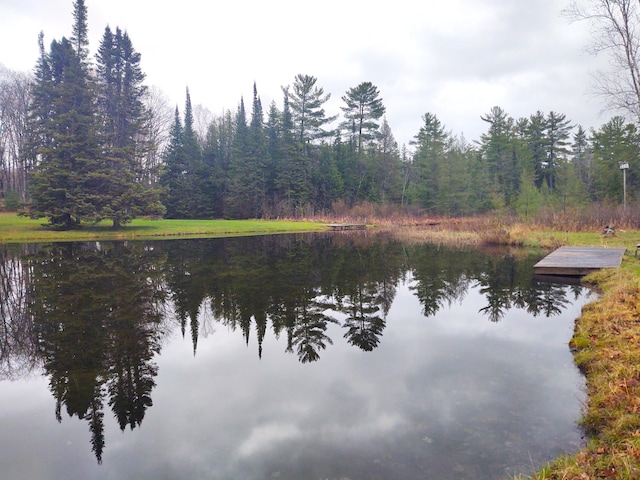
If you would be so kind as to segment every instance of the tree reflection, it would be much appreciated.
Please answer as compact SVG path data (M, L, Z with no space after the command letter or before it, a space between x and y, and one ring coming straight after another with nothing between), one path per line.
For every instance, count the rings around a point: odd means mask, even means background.
M121 428L140 426L147 408L152 405L150 393L154 386L157 367L152 361L153 355L159 351L160 326L164 296L158 280L157 253L144 248L142 243L133 248L121 243L106 244L56 244L28 258L33 280L33 286L30 309L39 341L39 354L43 360L45 372L50 376L50 388L56 400L56 417L60 421L63 406L68 415L88 420L92 436L91 445L97 459L100 463L105 443L103 420L105 399L113 411Z
M20 248L1 245L0 250L0 380L13 380L28 374L39 365L37 353L37 341L28 307L31 302L29 296L32 291L30 287L30 277L28 269L19 258L23 254L28 254L31 247L27 246Z
M488 259L485 266L477 277L481 287L480 291L487 299L487 305L478 311L484 314L493 322L497 322L501 320L509 309L515 307L525 309L530 315L537 316L542 314L548 317L558 315L569 303L566 286L536 281L531 273L535 262L535 257L530 257L523 259L516 259L512 254Z
M325 349L328 344L333 344L332 340L326 333L327 328L330 323L337 323L337 321L324 313L326 305L321 302L307 302L303 301L296 309L296 313L295 322L290 332L287 345L287 351L292 351L295 347L299 360L303 363L314 362L320 358L319 351Z
M264 357L264 340L271 329L275 338L286 337L284 349L304 364L318 361L332 341L330 325L340 324L345 342L368 353L379 347L400 282L410 280L410 289L422 305L422 313L427 318L455 302L461 302L471 289L477 289L487 303L478 312L493 322L500 321L511 307L521 308L533 315L556 316L570 303L569 293L577 297L581 288L537 282L532 275L537 256L491 255L469 250L452 250L426 245L407 246L392 240L369 235L328 235L318 234L160 242L75 243L1 248L0 253L0 379L14 379L41 365L49 378L49 385L56 402L56 419L62 421L62 410L89 423L92 449L100 463L105 446L104 429L105 409L111 409L121 430L140 426L150 406L158 370L153 358L160 350L161 337L171 321L192 344L194 356L200 340L221 325L241 335L248 346L255 339L258 357Z
M339 311L347 314L347 318L344 321L343 326L346 330L344 336L348 341L349 344L357 346L365 351L371 351L379 345L380 337L386 325L386 320L381 315L381 306L385 301L384 290L379 292L377 284L368 284L366 285L359 285L357 291L352 295L346 296L341 299Z

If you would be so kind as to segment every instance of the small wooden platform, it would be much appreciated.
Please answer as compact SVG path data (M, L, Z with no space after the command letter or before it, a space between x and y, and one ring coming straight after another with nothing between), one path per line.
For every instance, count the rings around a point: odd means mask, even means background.
M543 275L583 276L594 271L606 268L616 268L620 266L622 258L626 250L625 248L580 247L572 247L564 246L556 250L534 265L534 275Z
M327 225L330 229L334 231L353 230L365 230L366 228L366 224L327 224Z

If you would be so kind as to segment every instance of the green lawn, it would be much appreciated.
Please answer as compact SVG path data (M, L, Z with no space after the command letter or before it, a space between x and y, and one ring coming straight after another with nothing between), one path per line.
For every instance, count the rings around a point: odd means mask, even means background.
M217 237L285 233L323 231L327 229L325 223L270 220L195 220L137 219L120 230L112 230L110 220L96 225L86 225L79 229L70 231L55 231L47 228L45 219L34 220L18 216L14 213L2 212L0 216L0 243L59 241L105 240L169 238Z

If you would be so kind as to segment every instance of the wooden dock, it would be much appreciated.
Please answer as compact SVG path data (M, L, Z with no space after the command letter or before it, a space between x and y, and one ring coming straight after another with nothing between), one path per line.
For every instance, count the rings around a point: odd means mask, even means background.
M564 246L556 250L534 265L534 275L583 276L594 271L606 268L615 268L619 267L626 249L622 248L580 247L572 247Z
M327 224L328 227L333 231L356 230L365 230L366 228L366 224L349 224L343 223L345 224Z

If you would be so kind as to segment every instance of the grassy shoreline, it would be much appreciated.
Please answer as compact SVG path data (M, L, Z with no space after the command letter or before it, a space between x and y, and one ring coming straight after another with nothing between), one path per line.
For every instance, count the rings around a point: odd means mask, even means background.
M584 307L581 316L575 321L575 331L570 343L576 363L586 376L588 395L581 422L589 436L586 446L574 455L561 457L531 475L515 477L539 480L640 479L640 259L634 256L635 247L640 239L639 231L619 231L614 237L603 237L599 230L576 232L548 230L518 224L480 229L471 225L461 226L456 222L437 226L415 225L380 225L380 230L387 230L403 240L460 246L506 245L554 249L562 245L623 247L627 249L620 269L597 272L585 278L585 282L596 287L601 293L598 299ZM42 227L43 221L22 218L10 213L0 213L0 243L67 241L212 237L267 234L274 233L323 231L327 229L325 221L307 221L303 222L250 220L241 221L225 220L190 221L170 220L136 220L121 230L112 230L108 224L87 227L69 232L52 231Z
M640 480L640 258L635 257L636 246L640 240L640 231L618 231L615 236L603 236L599 228L588 231L574 232L543 229L521 224L513 224L485 229L460 226L433 228L410 228L398 233L399 237L414 241L461 246L510 245L520 247L541 247L551 250L563 245L617 247L625 247L626 251L620 268L600 271L583 278L583 283L590 285L600 292L599 298L585 306L576 321L570 345L576 364L585 375L587 386L587 399L580 421L587 435L585 447L575 454L561 457L529 475L521 475L512 478L539 480L586 480L605 479Z
M324 223L311 221L261 220L180 220L156 219L137 219L118 230L112 229L110 222L106 221L96 225L84 225L79 229L68 231L58 231L49 229L43 226L45 219L35 220L18 216L14 213L1 212L0 217L0 243L26 243L68 241L155 239L236 236L249 235L323 231L327 229Z
M581 315L576 321L574 333L570 343L576 363L587 379L587 402L580 422L588 436L587 446L575 455L558 459L545 468L531 476L532 479L597 479L601 478L630 479L640 479L640 290L639 261L633 257L624 259L621 269L597 272L585 278L585 282L596 286L601 292L600 298L584 307Z

